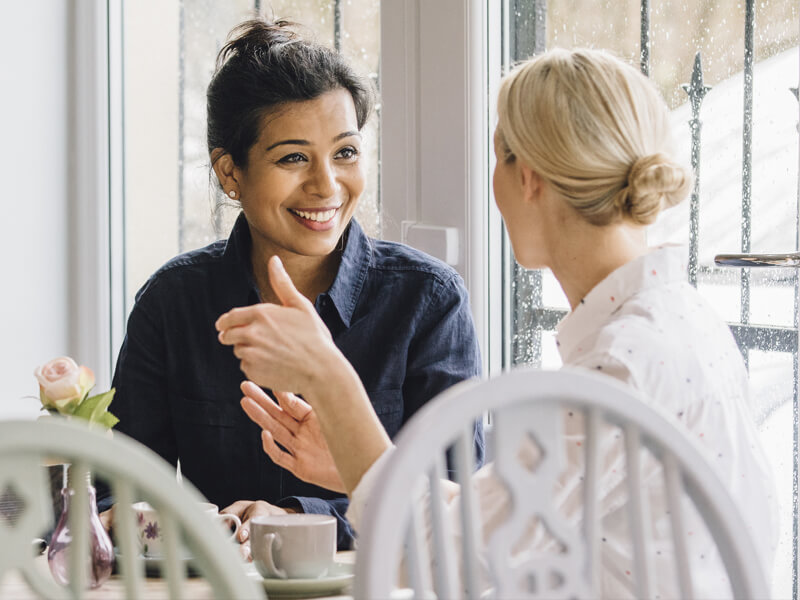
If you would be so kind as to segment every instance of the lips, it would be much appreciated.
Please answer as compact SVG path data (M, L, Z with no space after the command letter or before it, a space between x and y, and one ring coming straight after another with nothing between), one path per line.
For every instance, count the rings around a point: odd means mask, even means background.
M335 215L338 209L339 208L323 209L305 210L291 209L290 207L289 211L294 214L304 219L320 223L324 223L330 221Z
M334 208L306 209L299 209L289 208L288 211L295 219L299 223L308 229L319 232L322 231L327 231L334 228L336 224L336 216L341 206Z

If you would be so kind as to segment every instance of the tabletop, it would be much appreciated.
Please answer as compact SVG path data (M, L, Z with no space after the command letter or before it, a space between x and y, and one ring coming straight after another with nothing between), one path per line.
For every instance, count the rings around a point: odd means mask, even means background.
M33 600L38 598L17 572L7 573L0 583L0 600ZM123 581L118 575L112 575L110 579L97 589L87 592L86 599L95 600L121 600L125 598L125 593ZM210 600L214 598L210 585L203 578L189 578L185 581L184 596L193 600ZM150 577L146 579L144 600L167 600L169 596L166 581L160 578ZM309 598L313 597L322 600L353 600L349 595L320 596L313 593L305 596L302 591L290 594L293 599ZM355 564L355 552L337 552L336 559L338 563ZM46 558L42 556L36 560L37 566L44 573L49 573ZM258 577L252 564L246 564L245 569L249 576ZM265 585L265 592L270 599L286 597L274 592L269 592ZM350 586L343 590L346 594L350 594Z

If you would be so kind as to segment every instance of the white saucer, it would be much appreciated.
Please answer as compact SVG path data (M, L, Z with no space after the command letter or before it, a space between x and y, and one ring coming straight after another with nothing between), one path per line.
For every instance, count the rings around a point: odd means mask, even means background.
M161 557L154 557L138 554L136 559L144 563L146 575L150 577L160 577L165 560ZM179 557L179 561L185 564L187 568L187 574L191 577L197 576L198 573L194 567L193 557L185 553L183 556ZM115 557L118 565L121 560L121 554L115 548Z
M353 565L336 561L327 576L315 579L283 579L263 578L251 563L252 570L248 572L249 576L261 581L265 590L270 598L285 598L323 596L340 594L353 581Z

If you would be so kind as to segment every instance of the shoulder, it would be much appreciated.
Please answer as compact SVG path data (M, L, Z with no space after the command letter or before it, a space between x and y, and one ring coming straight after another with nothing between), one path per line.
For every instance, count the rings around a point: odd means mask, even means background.
M679 382L685 386L682 394L692 397L715 396L723 391L733 392L744 384L746 373L738 348L729 328L702 296L687 284L674 286L655 293L644 293L633 298L598 330L590 362L628 372L626 380L641 391L651 394L666 390L676 393Z
M464 289L463 281L456 270L442 261L402 243L374 239L370 238L372 253L369 268L375 276L389 276L414 281L427 281L440 289Z
M179 288L193 287L208 279L216 267L221 263L226 247L227 240L219 240L204 247L186 252L173 257L154 272L136 294L136 303L146 298L169 293Z
M152 276L153 279L167 279L171 277L178 277L182 274L188 272L200 272L221 260L226 247L227 240L220 240L201 248L183 253L172 258L159 268Z

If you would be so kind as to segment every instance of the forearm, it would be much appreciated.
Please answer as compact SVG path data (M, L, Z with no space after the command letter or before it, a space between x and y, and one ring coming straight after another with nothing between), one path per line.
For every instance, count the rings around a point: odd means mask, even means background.
M337 352L326 364L328 368L320 369L304 396L307 401L314 407L332 456L347 492L351 494L363 475L373 463L392 444L375 412L357 373L344 356Z

